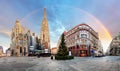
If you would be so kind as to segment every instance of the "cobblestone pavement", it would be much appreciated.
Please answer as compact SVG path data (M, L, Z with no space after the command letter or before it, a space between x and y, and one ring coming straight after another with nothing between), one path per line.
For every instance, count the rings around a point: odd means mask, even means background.
M88 57L74 57L76 58L72 60L68 60L62 61L64 60L59 61L55 60L51 60L50 57L43 57L39 58L35 57L6 57L0 58L0 71L120 71L120 56L107 56L105 57L96 58Z

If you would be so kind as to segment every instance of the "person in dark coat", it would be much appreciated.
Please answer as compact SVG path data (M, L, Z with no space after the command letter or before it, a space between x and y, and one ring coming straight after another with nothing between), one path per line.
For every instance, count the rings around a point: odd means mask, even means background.
M95 57L95 53L94 49L91 49L91 56L94 57Z

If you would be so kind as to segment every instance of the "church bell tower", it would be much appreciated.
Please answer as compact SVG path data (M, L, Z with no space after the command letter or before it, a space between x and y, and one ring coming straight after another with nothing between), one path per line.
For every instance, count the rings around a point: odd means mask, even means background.
M45 51L46 49L49 53L50 49L50 41L49 28L48 22L46 14L46 8L44 8L44 15L41 25L40 33L40 37L41 43L44 48Z

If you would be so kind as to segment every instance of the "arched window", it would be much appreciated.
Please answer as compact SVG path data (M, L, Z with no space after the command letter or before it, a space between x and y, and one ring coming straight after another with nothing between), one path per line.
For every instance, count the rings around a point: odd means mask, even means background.
M43 41L45 41L45 35L43 33Z

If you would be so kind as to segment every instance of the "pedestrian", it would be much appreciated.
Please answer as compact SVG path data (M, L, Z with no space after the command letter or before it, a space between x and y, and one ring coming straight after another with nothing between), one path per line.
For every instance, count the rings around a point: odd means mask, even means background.
M39 57L41 56L39 52L37 55L38 58L41 58Z
M51 59L53 60L53 55L51 55Z
M91 56L94 57L95 57L95 53L93 49L91 49Z

